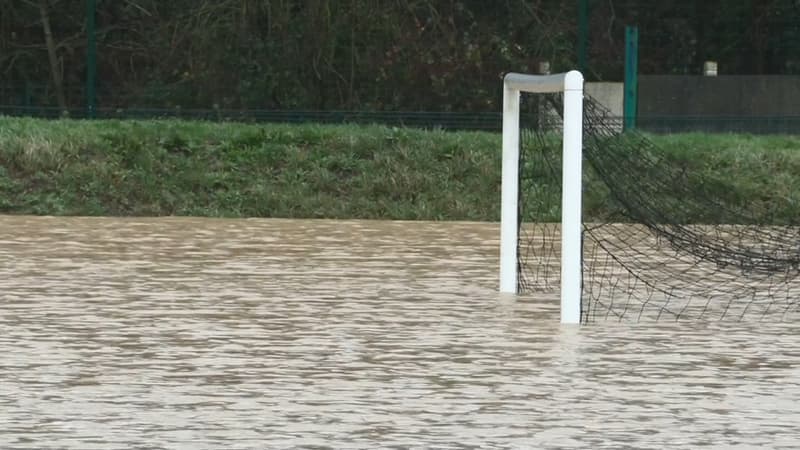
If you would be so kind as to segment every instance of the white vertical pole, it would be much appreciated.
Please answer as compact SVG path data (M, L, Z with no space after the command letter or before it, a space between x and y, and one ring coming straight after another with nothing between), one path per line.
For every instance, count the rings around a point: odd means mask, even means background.
M517 293L517 275L518 213L519 139L519 91L504 84L502 139L502 181L501 204L501 237L500 260L500 291L507 293Z
M570 71L564 78L563 149L562 223L561 303L561 324L580 324L581 312L582 256L581 230L582 226L582 140L583 92L583 78L579 71Z

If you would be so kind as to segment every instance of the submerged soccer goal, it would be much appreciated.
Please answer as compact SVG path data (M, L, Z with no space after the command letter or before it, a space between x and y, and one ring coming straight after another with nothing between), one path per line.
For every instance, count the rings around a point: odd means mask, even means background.
M778 217L774 212L777 199L749 198L728 180L714 178L714 171L701 171L658 147L643 133L622 130L620 118L612 117L608 110L584 94L582 74L573 71L554 75L507 74L504 83L500 275L500 291L511 293L546 293L560 296L562 323L583 323L601 320L743 320L747 318L781 320L800 315L800 233L797 217Z

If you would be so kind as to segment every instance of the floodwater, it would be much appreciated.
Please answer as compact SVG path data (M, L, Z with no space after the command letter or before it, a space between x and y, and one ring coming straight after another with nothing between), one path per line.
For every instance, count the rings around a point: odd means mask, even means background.
M0 217L0 449L24 449L521 448L800 448L800 324L789 322L679 322L637 323L601 322L582 327L558 325L557 299L497 294L497 224L416 222Z

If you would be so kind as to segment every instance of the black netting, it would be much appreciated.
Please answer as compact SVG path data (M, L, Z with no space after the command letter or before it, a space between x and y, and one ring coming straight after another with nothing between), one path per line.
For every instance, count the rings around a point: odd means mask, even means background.
M634 131L622 132L620 123L595 101L587 97L584 103L584 209L583 266L582 320L614 319L629 320L654 319L720 320L768 317L782 319L799 310L800 295L800 228L794 219L774 215L774 199L751 198L732 188L730 180L716 179L707 172L700 173L656 147L647 137ZM521 291L558 290L560 279L561 126L562 95L524 95L521 121L519 278Z

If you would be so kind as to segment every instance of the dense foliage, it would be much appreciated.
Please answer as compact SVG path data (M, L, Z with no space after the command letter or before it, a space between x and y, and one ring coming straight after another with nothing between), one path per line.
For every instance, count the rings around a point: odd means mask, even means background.
M97 0L98 98L102 106L138 106L200 108L336 109L497 111L499 80L504 71L535 71L539 61L550 61L555 71L575 66L579 0ZM716 59L723 73L799 73L800 8L795 0L590 0L589 79L620 80L623 74L624 25L639 25L641 40L640 68L643 73L698 73L705 59ZM22 95L36 103L82 105L86 69L86 0L0 0L0 103L17 103Z

